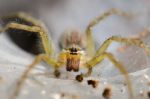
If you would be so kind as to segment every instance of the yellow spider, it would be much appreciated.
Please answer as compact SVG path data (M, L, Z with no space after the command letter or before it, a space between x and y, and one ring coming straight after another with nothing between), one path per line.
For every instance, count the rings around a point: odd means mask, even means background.
M97 51L96 52L95 47L92 36L92 30L94 26L107 17L113 14L121 15L122 16L126 16L127 14L116 9L111 9L110 11L103 13L103 15L97 17L93 20L90 22L85 31L85 38L83 41L82 36L82 35L76 31L69 31L71 32L64 34L66 35L62 41L63 44L61 45L63 49L62 50L59 54L57 58L54 58L53 55L55 53L53 48L52 45L51 38L48 38L47 34L49 33L47 29L44 24L40 21L30 16L25 13L18 13L14 15L6 17L9 18L15 16L27 22L25 25L24 23L20 23L13 21L8 22L1 30L1 32L4 32L9 29L15 29L22 30L34 33L38 33L42 42L42 46L44 49L44 54L37 55L35 59L32 64L29 65L17 82L17 85L15 89L13 94L10 97L10 99L13 99L18 96L20 91L23 86L25 81L29 75L33 68L35 68L40 61L45 61L49 66L53 66L55 70L54 75L58 77L60 76L59 68L63 66L66 66L66 70L70 72L71 71L78 72L80 69L80 67L85 67L87 68L87 72L83 74L77 75L76 78L79 77L79 81L85 77L90 76L92 72L92 68L93 68L104 60L104 58L108 58L114 65L124 76L125 77L129 92L130 98L131 99L135 99L130 79L129 78L128 73L122 64L119 63L111 53L107 52L106 51L110 44L114 41L122 43L125 43L129 45L135 45L139 47L144 49L147 54L150 55L150 51L146 45L139 39L128 38L124 38L116 36L113 36L109 38L101 45ZM83 50L84 46L87 50ZM86 41L86 46L85 46L84 41ZM28 23L32 23L29 25Z

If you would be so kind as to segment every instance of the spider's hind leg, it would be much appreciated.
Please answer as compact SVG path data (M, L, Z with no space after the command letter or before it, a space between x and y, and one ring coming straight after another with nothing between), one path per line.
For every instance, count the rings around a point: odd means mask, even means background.
M150 55L150 50L148 46L149 45L144 44L144 42L137 38L124 38L117 36L113 36L109 38L108 38L97 51L95 55L98 55L106 51L110 44L115 41L115 42L124 43L130 45L134 45L139 47L143 49L144 49L144 50L148 55L149 57Z
M134 99L134 95L132 87L132 84L129 77L128 73L121 63L118 62L111 53L105 52L104 52L100 54L96 56L95 56L90 60L86 63L87 67L91 68L96 66L96 65L100 63L106 58L108 58L114 65L118 70L119 68L119 70L124 76L125 77L129 92L130 96L130 99Z
M95 52L95 47L92 34L93 34L92 30L94 27L95 26L108 17L114 14L127 17L130 17L128 14L120 10L116 9L112 9L108 11L97 17L90 22L86 29L86 33L87 43L87 50L90 56L93 56Z
M53 66L54 66L54 68L58 66L59 63L55 60L54 59L49 57L49 55L45 54L41 54L37 56L36 57L32 63L32 65L31 63L28 67L27 65L27 69L23 72L22 76L18 79L17 84L15 88L13 93L12 94L9 98L10 99L15 99L19 94L25 82L25 81L28 77L32 70L37 66L39 65L36 65L42 61L45 61L48 65Z
M43 49L45 54L46 53L48 55L54 54L52 53L54 52L53 49L51 39L48 38L48 32L49 31L45 30L45 28L37 26L30 26L22 24L11 22L13 23L8 23L2 30L2 31L6 31L10 29L12 29L12 32L14 30L18 30L23 31L27 33L33 33L31 34L37 33L37 36L38 34L40 41L41 39L41 45L43 46L41 46ZM20 36L22 33L23 32L19 32Z
M11 22L15 22L18 23L30 26L41 26L42 22L41 22L37 19L36 19L28 14L24 12L20 12L16 13L4 16L1 17L2 23L2 25L6 25Z
M12 41L13 41L19 46L29 52L36 54L40 54L44 52L48 54L51 54L52 50L52 41L49 34L49 40L48 37L48 31L45 25L39 20L25 13L21 12L18 13L6 16L1 17L2 23L2 29L1 27L0 32L8 32L8 34Z

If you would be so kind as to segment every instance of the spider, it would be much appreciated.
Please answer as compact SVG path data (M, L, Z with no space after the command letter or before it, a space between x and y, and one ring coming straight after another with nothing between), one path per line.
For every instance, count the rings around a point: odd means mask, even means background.
M27 68L23 73L21 77L18 79L14 93L9 97L12 99L16 98L19 94L26 80L31 72L37 65L39 63L44 60L49 66L53 66L54 68L54 76L59 77L61 73L60 74L59 68L64 66L66 67L66 71L70 72L71 71L78 72L80 69L80 67L84 67L87 68L87 72L79 75L81 78L90 76L92 72L92 68L93 68L98 64L102 62L105 58L107 58L113 63L115 67L119 69L119 71L124 75L127 84L130 97L130 99L134 99L134 94L131 83L128 73L124 67L111 53L106 51L110 44L115 41L116 42L124 43L130 45L135 45L139 47L144 49L147 54L150 55L150 51L148 47L139 39L129 38L125 38L117 36L113 36L109 38L101 45L97 51L96 52L95 47L92 35L92 28L104 19L113 14L116 14L122 16L126 16L127 14L126 13L116 9L112 9L108 11L97 17L90 22L89 23L85 31L85 40L82 39L82 35L79 32L75 31L71 31L67 33L65 33L66 35L63 40L61 45L63 50L59 53L57 58L53 57L55 52L54 51L51 38L48 38L48 33L49 33L46 27L42 22L37 19L36 19L25 13L21 12L18 13L14 15L7 17L9 18L16 17L20 19L25 22L19 22L11 21L6 24L1 30L1 32L4 32L10 29L21 30L28 32L37 33L38 33L39 37L42 42L42 46L44 49L44 53L36 56L34 61ZM84 41L86 41L86 44L84 44ZM87 48L86 49L86 50L83 49Z

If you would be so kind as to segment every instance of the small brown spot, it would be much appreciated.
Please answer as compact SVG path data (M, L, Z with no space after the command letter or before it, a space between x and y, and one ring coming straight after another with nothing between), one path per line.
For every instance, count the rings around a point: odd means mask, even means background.
M96 75L100 77L100 74Z
M127 84L125 83L122 85L127 86Z
M60 73L57 69L56 71L55 69L54 74L57 78L59 78L61 74Z
M124 91L124 89L121 89L121 93L125 92Z
M83 75L81 74L76 76L76 80L79 82L82 82L83 80Z
M61 96L62 98L65 97L65 93L61 93Z
M150 86L150 81L146 84L149 86Z
M150 91L147 92L148 99L150 99Z
M111 89L107 87L106 87L103 92L102 95L105 99L110 99L112 92L111 94Z
M93 80L89 80L87 81L88 85L92 85L93 88L96 88L98 85L99 81Z
M66 93L60 93L61 99L63 98L64 99L80 99L80 97L74 94Z

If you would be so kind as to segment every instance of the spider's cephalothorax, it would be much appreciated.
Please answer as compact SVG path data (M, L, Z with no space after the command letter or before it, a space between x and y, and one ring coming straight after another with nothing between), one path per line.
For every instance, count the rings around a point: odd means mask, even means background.
M84 40L84 36L79 32L75 30L71 30L73 31L68 31L64 33L61 39L61 40L60 44L63 49L65 49L65 54L64 52L65 58L66 69L67 71L71 71L73 70L74 72L78 72L80 67L78 66L81 66L81 60L82 62L81 58L83 55L84 54L80 52L84 52L83 50L85 46Z

